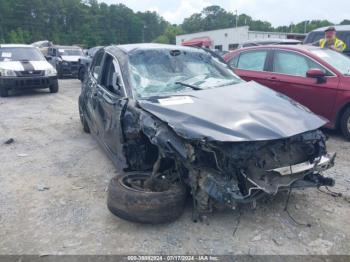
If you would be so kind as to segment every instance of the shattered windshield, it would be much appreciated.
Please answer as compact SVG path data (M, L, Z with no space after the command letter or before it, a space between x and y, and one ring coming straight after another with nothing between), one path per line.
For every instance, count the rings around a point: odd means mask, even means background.
M154 49L148 50L139 50L130 55L129 60L129 67L131 83L137 98L143 98L155 96L164 96L181 92L193 90L200 90L235 84L243 81L231 71L228 66L204 51L198 50L189 51L185 50Z

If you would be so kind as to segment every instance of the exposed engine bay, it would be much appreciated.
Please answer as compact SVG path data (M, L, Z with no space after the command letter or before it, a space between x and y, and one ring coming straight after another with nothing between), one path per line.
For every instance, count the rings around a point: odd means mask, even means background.
M309 131L292 137L265 141L225 142L185 139L176 134L168 125L136 106L126 108L122 124L123 132L125 141L124 148L127 163L125 171L152 170L152 175L149 184L153 186L152 190L157 190L157 185L163 188L165 181L169 183L180 180L189 186L193 197L196 211L200 214L210 212L217 206L224 206L233 208L239 203L249 203L266 194L274 195L279 191L294 188L333 186L335 181L331 178L322 177L321 173L334 165L335 154L328 154L325 146L326 138L320 130ZM159 182L161 177L163 182Z

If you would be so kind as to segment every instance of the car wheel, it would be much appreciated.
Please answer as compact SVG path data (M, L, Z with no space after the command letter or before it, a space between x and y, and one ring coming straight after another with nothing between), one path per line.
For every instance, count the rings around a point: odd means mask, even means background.
M157 190L153 190L146 186L150 173L144 173L136 172L134 173L126 173L122 175L118 175L112 178L109 185L107 205L109 210L115 215L121 218L132 222L154 224L170 222L175 220L180 217L183 212L187 193L185 186L179 183L173 183L168 185L170 186Z
M84 113L82 109L80 99L79 100L79 110L80 120L83 127L84 132L86 133L90 133L90 129L84 115Z
M341 118L340 123L340 127L343 134L346 139L350 140L350 107L346 109Z
M57 93L59 89L58 83L57 80L54 84L49 87L50 91L50 93Z
M85 72L84 68L80 68L78 72L78 78L82 83L84 79Z
M58 79L62 79L63 77L60 67L57 65L55 67L57 71L57 77Z
M4 88L0 88L0 96L3 97L7 97L8 95L8 89Z

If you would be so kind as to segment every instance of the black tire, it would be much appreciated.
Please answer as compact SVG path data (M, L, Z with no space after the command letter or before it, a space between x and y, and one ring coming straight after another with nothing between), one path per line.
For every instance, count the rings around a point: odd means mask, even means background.
M109 210L115 215L121 218L132 222L152 224L167 223L175 220L181 216L183 212L187 193L186 188L181 183L175 183L171 185L169 189L161 192L154 192L132 188L125 182L129 179L145 179L151 175L148 173L138 173L134 172L116 176L112 178L109 185L107 205Z
M0 96L3 97L7 97L8 95L8 89L4 88L0 88Z
M57 77L58 79L62 79L63 77L60 67L57 65L56 64Z
M84 115L84 110L83 112L82 107L80 97L79 100L79 110L80 120L83 127L84 132L86 133L90 133L90 129Z
M56 82L52 85L49 87L50 91L50 93L57 93L59 90L58 82L56 79Z
M345 110L345 111L342 115L340 121L340 127L343 134L346 139L350 140L350 107Z
M78 78L82 83L84 81L85 71L84 67L80 67L78 73Z

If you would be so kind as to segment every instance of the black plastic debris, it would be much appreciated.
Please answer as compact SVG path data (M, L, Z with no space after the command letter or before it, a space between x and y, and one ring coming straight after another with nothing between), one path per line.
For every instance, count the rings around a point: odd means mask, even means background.
M8 145L13 143L16 141L12 138L9 139L3 143Z

